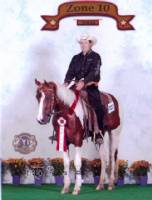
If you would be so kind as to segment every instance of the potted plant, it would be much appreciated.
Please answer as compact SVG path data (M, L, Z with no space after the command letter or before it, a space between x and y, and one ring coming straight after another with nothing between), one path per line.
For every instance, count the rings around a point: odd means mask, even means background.
M117 162L118 168L118 176L117 185L120 186L124 185L124 178L127 173L128 165L128 161L126 160L118 160L118 164Z
M9 168L8 167L8 161L6 160L1 160L1 183L3 183L3 177L6 172Z
M135 177L137 184L143 185L147 185L148 177L148 172L150 169L151 164L147 161L143 160L141 160L137 161L133 162L133 163L130 167L130 169L129 169L133 176Z
M50 160L51 164L53 168L53 169L52 173L55 178L55 183L60 186L61 185L63 185L63 176L64 168L63 159L61 158L54 158Z
M91 167L93 174L94 180L94 184L97 185L98 185L100 177L101 169L101 160L99 159L95 159L91 161Z
M13 184L16 185L20 184L20 179L23 174L25 174L26 170L26 161L24 159L20 158L16 159L12 158L13 159L8 159L6 162L8 163L8 167L11 173L13 181Z
M90 160L89 160L86 158L82 158L82 161L81 172L83 179L86 175L87 178L88 176L91 171L91 164Z
M42 185L43 179L44 170L45 160L42 158L33 158L28 160L28 165L30 169L31 169L34 176L35 184L36 185Z

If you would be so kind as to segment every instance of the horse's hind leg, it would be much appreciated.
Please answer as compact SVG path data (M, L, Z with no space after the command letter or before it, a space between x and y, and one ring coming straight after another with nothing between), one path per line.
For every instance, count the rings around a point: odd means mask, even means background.
M109 179L109 183L108 190L112 190L114 187L114 185L116 177L117 172L116 171L118 170L117 165L117 161L118 147L118 143L119 137L118 133L113 131L114 132L109 131L109 138L110 138L109 142L110 140L109 145L109 172L110 170Z
M101 161L101 171L99 183L97 187L96 186L96 190L103 190L104 189L105 175L106 164L105 157L104 142L100 145L99 152L100 157Z
M68 193L70 189L69 190L70 184L70 176L69 172L70 168L70 163L69 152L68 151L63 153L64 163L64 186L61 192L63 194Z
M81 170L81 150L80 148L82 147L75 147L75 156L74 163L76 170L76 179L75 186L73 191L73 195L78 195L80 192L81 187L82 183Z

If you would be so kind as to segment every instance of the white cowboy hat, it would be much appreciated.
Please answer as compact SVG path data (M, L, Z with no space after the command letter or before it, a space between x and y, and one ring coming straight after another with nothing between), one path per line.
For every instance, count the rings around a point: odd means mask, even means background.
M77 40L79 44L81 42L81 40L85 40L92 41L93 46L94 45L97 43L97 39L93 36L86 34L81 35Z

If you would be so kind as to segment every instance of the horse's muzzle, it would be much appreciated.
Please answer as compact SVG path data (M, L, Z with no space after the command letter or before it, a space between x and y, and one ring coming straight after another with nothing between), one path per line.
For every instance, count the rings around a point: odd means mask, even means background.
M49 115L47 116L43 119L39 120L37 118L38 123L41 123L39 124L44 125L50 122L50 118L51 118Z
M37 118L38 123L42 125L46 124L47 123L43 120L38 120Z

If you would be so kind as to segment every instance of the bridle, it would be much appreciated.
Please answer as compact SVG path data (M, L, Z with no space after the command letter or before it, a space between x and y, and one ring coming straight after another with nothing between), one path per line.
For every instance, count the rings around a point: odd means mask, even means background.
M51 117L59 113L63 113L63 111L62 110L58 111L54 111L54 105L52 111L52 113L51 111L48 115L47 113L48 117L52 118ZM57 96L55 95L54 103L55 102L57 102ZM49 89L48 87L47 91L51 91L52 93L52 89Z

